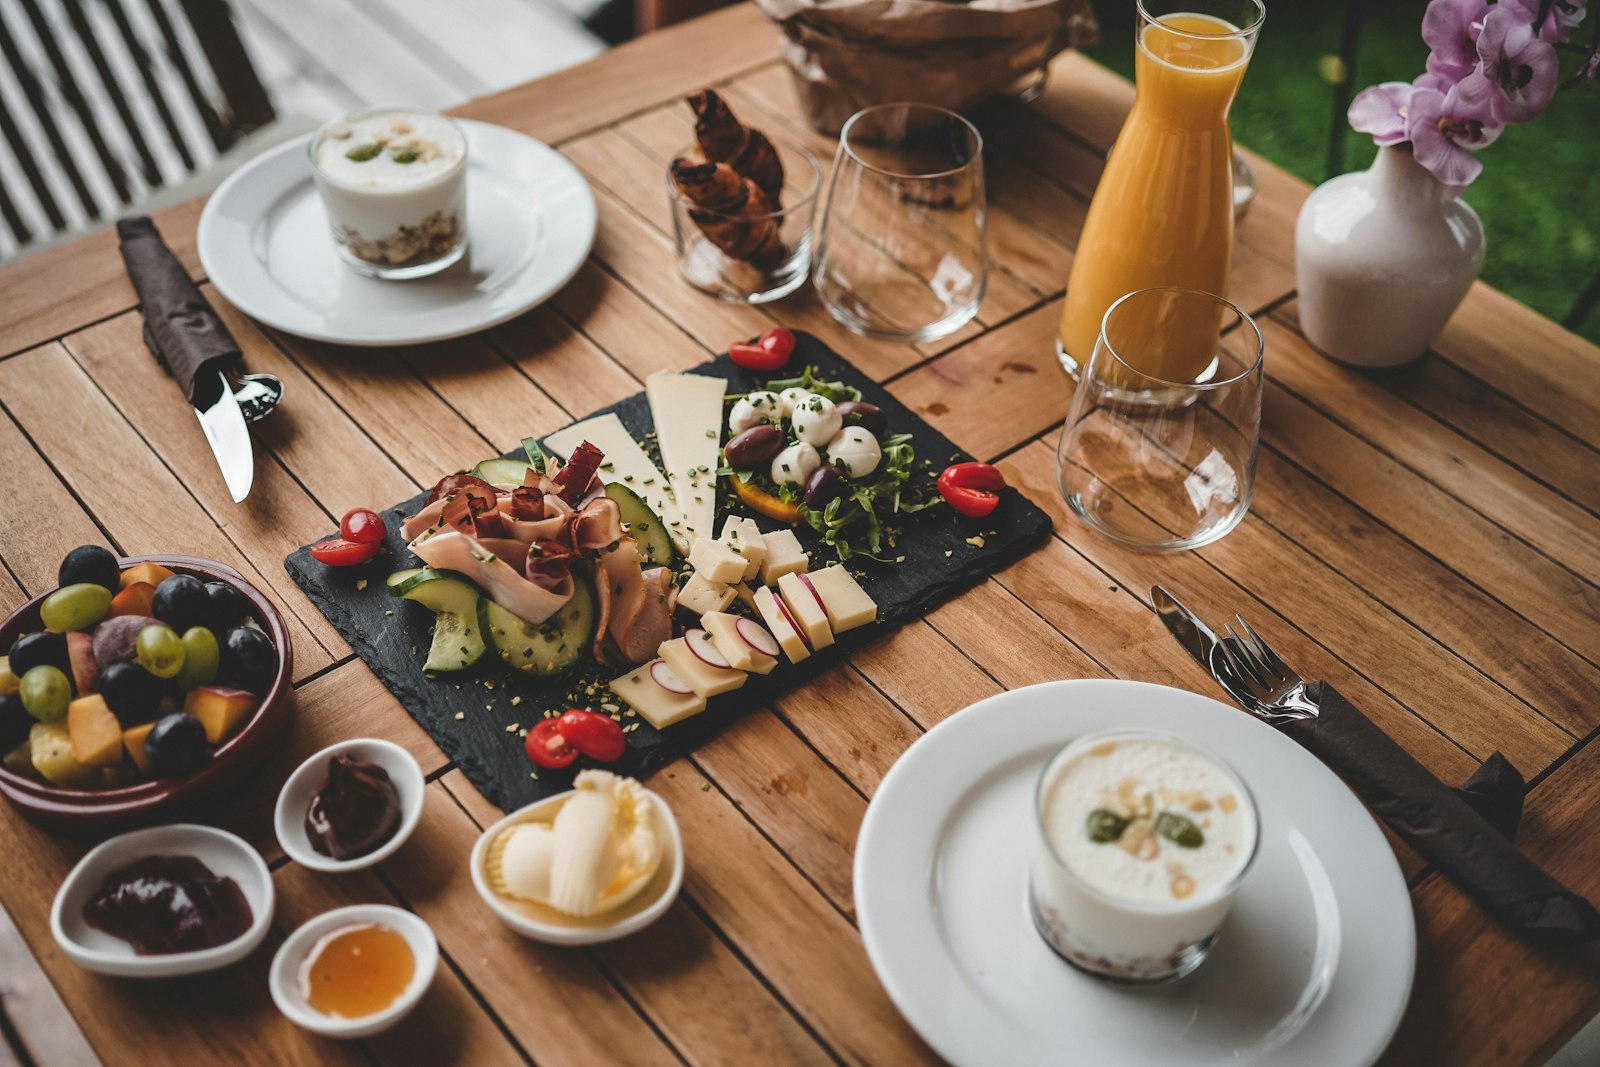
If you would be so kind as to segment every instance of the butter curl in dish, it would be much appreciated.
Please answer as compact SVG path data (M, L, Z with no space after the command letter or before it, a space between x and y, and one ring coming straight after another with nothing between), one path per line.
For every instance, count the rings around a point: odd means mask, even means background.
M682 845L675 819L661 798L635 781L598 769L579 773L571 790L513 813L484 832L472 854L472 874L477 891L502 920L523 936L558 944L586 944L617 939L642 929L670 907L682 883Z

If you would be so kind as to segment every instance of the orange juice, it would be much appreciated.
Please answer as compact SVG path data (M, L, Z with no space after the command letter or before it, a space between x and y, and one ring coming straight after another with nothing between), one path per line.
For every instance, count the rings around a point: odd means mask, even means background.
M1226 296L1233 238L1232 145L1226 116L1248 63L1260 17L1243 29L1210 13L1182 12L1151 18L1142 4L1136 63L1137 99L1111 152L1088 214L1069 278L1059 336L1062 351L1081 367L1089 362L1106 308L1130 291L1159 286L1179 286ZM1150 375L1174 381L1192 381L1211 361L1217 340L1216 323L1201 321L1183 330L1167 329L1139 352L1118 351L1126 361Z

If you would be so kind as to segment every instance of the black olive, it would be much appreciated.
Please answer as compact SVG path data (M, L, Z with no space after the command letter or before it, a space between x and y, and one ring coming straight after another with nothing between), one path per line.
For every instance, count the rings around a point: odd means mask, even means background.
M176 574L165 579L156 586L152 598L151 613L180 634L193 627L205 625L212 615L212 604L204 585L198 578L187 574Z
M238 688L263 695L270 686L278 668L278 656L267 636L253 627L239 626L227 631L223 636L220 649L220 661L217 684Z
M163 698L173 693L175 689L172 683L155 677L136 663L122 662L112 664L99 673L98 688L107 705L125 727L147 722L156 717Z
M780 428L764 423L749 428L732 438L724 448L724 457L729 467L740 470L752 470L771 462L784 447L784 436Z
M183 777L199 769L210 756L204 726L196 717L186 712L176 712L159 719L146 737L145 752L151 775L160 778Z
M871 403L859 401L847 401L838 405L836 409L842 420L842 426L858 426L865 429L876 437L881 437L887 429L887 418L882 409Z
M71 676L71 667L67 647L66 634L51 632L38 632L23 635L16 640L10 650L8 660L10 672L19 678L34 666L45 665L54 666Z
M804 500L809 508L820 508L841 495L845 489L845 479L838 469L830 464L824 464L816 469L807 480L804 491Z
M249 614L250 605L241 592L225 582L213 581L204 584L211 604L210 617L206 625L216 632L221 633L239 623Z
M58 572L58 584L62 586L87 583L103 586L116 594L120 589L120 570L117 558L105 548L97 545L84 545L70 551L63 559Z
M19 696L15 694L0 694L0 753L8 753L28 740L31 728L35 720L27 712Z

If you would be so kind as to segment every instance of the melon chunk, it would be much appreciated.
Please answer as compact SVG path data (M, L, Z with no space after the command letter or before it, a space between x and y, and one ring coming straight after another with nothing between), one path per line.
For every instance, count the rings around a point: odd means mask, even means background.
M141 772L149 773L149 764L146 752L146 739L156 723L152 721L124 730L122 737L123 745L132 761Z
M66 722L73 758L84 767L96 768L110 766L120 761L122 753L122 727L100 694L91 694L74 700L69 704Z
M242 690L217 686L204 686L190 690L185 697L184 710L196 717L205 728L207 741L214 745L231 736L254 709L258 699L255 694Z
M74 756L68 728L64 722L34 724L30 729L29 742L30 758L35 770L50 783L63 788L86 788L94 783L95 773L77 761Z
M143 562L135 565L121 572L119 584L123 590L136 583L146 583L153 587L157 586L168 577L172 577L175 572L161 565L149 562Z

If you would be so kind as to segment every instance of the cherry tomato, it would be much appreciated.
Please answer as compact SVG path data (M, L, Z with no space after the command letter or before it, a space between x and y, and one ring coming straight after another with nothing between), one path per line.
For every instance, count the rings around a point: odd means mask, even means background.
M384 522L377 512L366 508L354 508L347 512L340 521L340 536L345 540L363 544L384 542L386 534Z
M556 720L558 730L567 743L583 754L602 762L613 762L621 757L626 747L626 740L621 725L607 716L582 709L570 709Z
M766 331L756 344L735 344L729 347L729 355L734 363L744 368L760 372L769 372L779 370L787 364L795 346L795 337L791 331L780 327Z
M376 556L383 546L381 542L359 543L346 540L342 538L336 538L312 546L309 550L314 559L331 566L351 566L368 562Z
M544 718L530 730L525 742L525 752L531 762L540 767L551 769L559 769L567 767L577 759L579 753L560 732L558 718Z
M1006 485L1001 471L991 465L977 462L966 462L950 466L943 471L936 482L940 494L958 513L970 517L983 517L993 512L999 503L998 491Z

